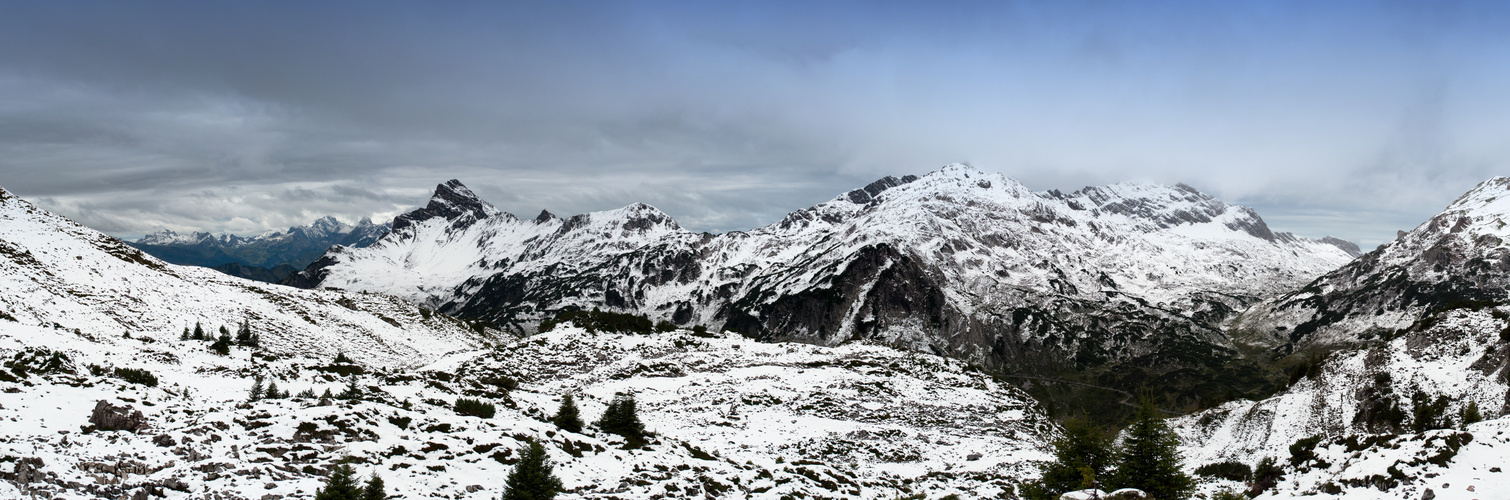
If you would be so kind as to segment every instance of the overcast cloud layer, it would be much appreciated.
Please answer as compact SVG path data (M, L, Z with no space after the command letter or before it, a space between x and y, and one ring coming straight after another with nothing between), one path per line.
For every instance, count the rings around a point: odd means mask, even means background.
M161 228L245 234L306 223L319 216L386 218L423 203L435 184L456 177L502 209L527 217L543 208L566 215L646 201L693 230L751 229L885 175L921 174L957 160L1013 177L1037 190L1074 188L1123 181L1182 182L1259 211L1276 230L1344 237L1370 248L1421 222L1483 179L1510 172L1510 11L1493 2L950 2L948 10L916 3L768 2L638 2L505 4L460 2L110 2L0 2L0 186L92 227L129 238Z

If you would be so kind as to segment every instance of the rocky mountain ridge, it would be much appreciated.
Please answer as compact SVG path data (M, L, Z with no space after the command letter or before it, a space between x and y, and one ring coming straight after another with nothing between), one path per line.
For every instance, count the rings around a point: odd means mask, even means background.
M1250 209L1228 205L1192 188L1129 184L1087 188L1070 194L1033 192L1010 178L955 164L921 177L888 177L754 230L716 235L687 232L665 214L645 204L563 218L547 213L528 221L497 210L453 180L441 185L428 205L396 219L393 232L367 248L334 248L289 283L393 294L459 317L483 319L524 332L556 310L598 308L637 313L683 325L704 324L764 340L790 340L831 345L856 338L950 356L996 369L1033 373L1084 373L1107 386L1132 387L1147 383L1188 389L1240 356L1220 329L1226 318L1250 304L1297 286L1351 259L1346 248L1273 231ZM1233 385L1225 380L1192 391L1199 398L1223 397ZM1257 370L1241 376L1263 378Z
M286 277L288 273L278 270L282 265L301 270L315 260L333 245L360 247L369 245L390 231L390 223L374 223L366 217L354 225L342 222L329 215L304 226L294 226L285 231L270 231L251 237L244 237L231 234L213 235L207 232L196 232L181 234L166 229L146 235L128 244L173 264L209 267L240 277L268 282L281 281L268 279L278 274Z

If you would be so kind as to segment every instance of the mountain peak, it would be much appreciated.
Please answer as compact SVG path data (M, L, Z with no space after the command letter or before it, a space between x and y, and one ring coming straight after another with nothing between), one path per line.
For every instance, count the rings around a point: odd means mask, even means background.
M1448 206L1446 211L1453 211L1474 212L1480 215L1510 215L1510 177L1498 176L1482 182L1461 196Z
M412 223L433 218L450 219L454 225L468 225L475 221L502 215L502 212L480 198L457 179L438 184L428 204L423 208L417 209L401 215L394 220L393 230L397 231Z

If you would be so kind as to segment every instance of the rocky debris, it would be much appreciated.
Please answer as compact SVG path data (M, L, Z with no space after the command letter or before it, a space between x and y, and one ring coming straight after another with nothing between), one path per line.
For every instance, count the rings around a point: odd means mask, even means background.
M115 406L104 400L99 400L93 410L89 421L100 430L122 430L132 432L138 432L150 428L148 421L140 410L135 410L131 405L121 406Z
M160 434L152 439L152 443L161 447L171 447L177 444L171 436L167 434Z
M44 477L40 470L45 464L41 458L31 457L19 459L16 463L10 478L14 482L22 485L34 482L42 482Z

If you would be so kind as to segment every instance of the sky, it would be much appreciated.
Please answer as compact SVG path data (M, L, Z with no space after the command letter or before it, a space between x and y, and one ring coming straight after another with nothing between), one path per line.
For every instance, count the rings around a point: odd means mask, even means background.
M1510 8L1487 2L1086 1L826 2L241 2L73 1L0 2L0 187L92 227L127 239L160 229L251 234L308 223L321 216L386 219L425 203L436 184L455 177L499 208L528 218L544 208L563 215L649 202L693 230L717 232L755 228L886 175L924 174L954 161L1005 174L1038 191L1120 182L1186 183L1229 202L1254 207L1275 230L1349 239L1369 249L1420 223L1482 180L1510 172Z

